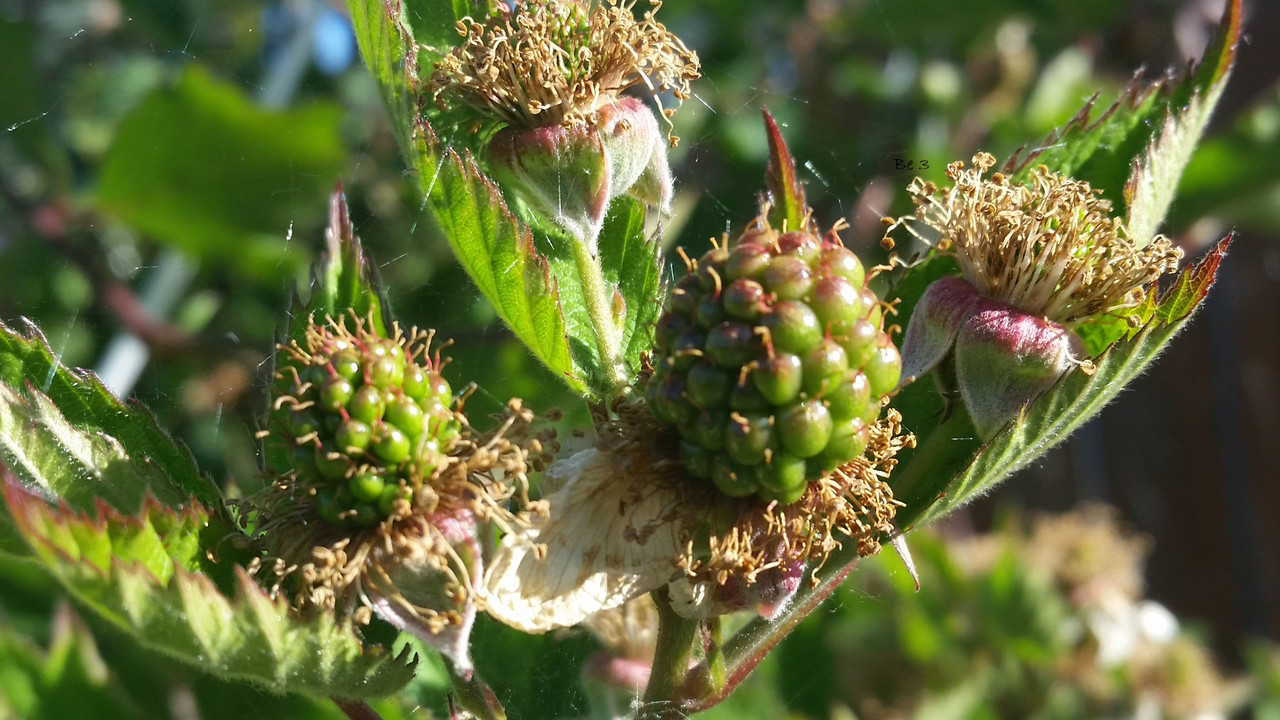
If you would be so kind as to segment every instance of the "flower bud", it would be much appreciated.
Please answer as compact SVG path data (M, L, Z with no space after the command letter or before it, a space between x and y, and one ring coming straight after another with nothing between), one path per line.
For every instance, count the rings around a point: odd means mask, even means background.
M953 349L955 380L979 435L989 439L1072 368L1092 365L1083 342L1071 329L1098 316L1122 314L1142 301L1148 288L1161 274L1175 270L1182 253L1165 238L1131 239L1123 223L1109 215L1112 206L1087 184L1037 168L1026 184L1016 185L999 173L985 179L982 175L996 163L992 156L983 152L974 157L972 170L958 162L948 165L947 176L955 187L942 188L917 178L909 187L917 213L891 222L889 229L920 222L938 235L938 247L954 253L964 277L939 279L927 288L913 311L902 344L903 380L909 382L944 362Z
M667 159L667 139L647 103L622 93L640 84L655 92L669 89L679 101L689 97L689 83L699 76L698 57L654 18L656 8L637 19L630 4L612 0L584 3L573 0L541 0L517 3L506 13L498 13L480 21L465 17L458 27L465 40L440 58L427 85L441 108L469 110L478 121L505 125L492 139L487 155L493 171L505 186L576 238L588 243L592 252L610 200L627 193L668 213L673 186Z
M1075 333L1054 322L1001 303L981 299L960 329L955 344L955 366L958 388L979 436L989 438L1016 416L1027 401L1045 392L1064 375L1085 359L1084 344Z
M489 164L500 182L573 236L588 242L593 250L611 199L627 193L667 213L673 192L665 139L651 110L640 99L621 96L598 108L593 121L564 125L548 125L527 129L507 125L494 136L488 150Z

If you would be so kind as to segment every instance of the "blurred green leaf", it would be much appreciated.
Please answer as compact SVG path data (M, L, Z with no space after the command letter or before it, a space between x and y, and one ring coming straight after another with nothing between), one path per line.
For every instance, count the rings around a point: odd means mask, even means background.
M175 246L198 258L242 261L244 273L280 272L259 254L250 263L252 238L264 236L275 253L288 252L279 241L301 214L312 212L345 167L345 150L341 142L339 108L329 103L317 103L283 112L261 110L240 90L215 78L196 64L186 68L174 87L158 89L123 119L100 172L93 195L99 207L127 222L158 241Z
M26 720L52 720L64 718L82 718L134 720L142 715L141 710L128 696L110 668L106 666L89 631L65 604L55 612L51 641L46 651L36 647L26 638L16 635L6 625L0 625L0 718L22 718Z
M193 505L176 511L149 500L137 516L124 515L99 502L95 518L62 505L57 507L15 485L5 484L4 495L19 531L30 545L36 559L77 598L144 645L223 678L247 681L282 692L301 692L324 696L373 697L392 693L412 679L413 664L406 651L395 657L381 647L364 648L349 624L324 614L305 622L297 618L282 597L270 598L243 570L236 568L234 596L229 598L218 589L206 574L192 571L206 562L208 549L196 540L212 520L206 509Z
M87 509L99 497L123 512L134 513L148 494L171 506L181 506L193 498L209 506L222 507L221 492L196 466L188 451L169 437L143 407L121 403L91 374L66 368L58 362L38 329L30 325L25 336L0 323L0 455L26 484L37 486L50 497L58 498L79 509Z
M47 124L39 121L47 114L41 106L39 78L35 69L35 54L37 43L37 29L34 23L0 18L0 66L6 69L0 79L0 97L6 98L0 105L0 130L5 131L3 136L28 153L35 154L48 149Z
M1182 227L1210 213L1221 215L1268 230L1280 231L1280 204L1272 201L1280 192L1280 180L1276 178L1275 158L1280 157L1280 93L1273 91L1271 98L1240 117L1228 131L1202 143L1188 164L1178 187L1178 201L1171 210L1175 227Z

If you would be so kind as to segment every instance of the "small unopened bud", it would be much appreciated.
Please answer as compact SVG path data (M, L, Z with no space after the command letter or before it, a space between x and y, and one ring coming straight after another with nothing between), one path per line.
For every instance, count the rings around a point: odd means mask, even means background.
M525 130L511 125L496 133L487 150L492 168L501 183L570 234L588 243L594 255L596 238L600 232L611 199L628 193L667 212L673 192L665 139L651 110L641 100L621 96L598 109L595 120L567 125L548 125Z
M956 376L960 392L980 437L989 438L1016 416L1025 404L1046 391L1086 357L1084 344L1075 333L1052 321L995 301L982 299L960 329L955 345Z
M610 196L608 160L599 134L590 126L580 124L572 126L547 126L526 130L507 127L496 134L488 149L489 159L494 173L502 184L574 237L594 241L601 228Z

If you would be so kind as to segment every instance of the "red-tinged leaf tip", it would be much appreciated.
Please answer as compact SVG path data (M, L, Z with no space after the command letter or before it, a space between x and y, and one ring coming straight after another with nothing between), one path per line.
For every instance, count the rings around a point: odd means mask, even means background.
M1084 136L1099 129L1122 111L1133 111L1145 105L1155 93L1167 91L1173 79L1170 75L1151 80L1146 80L1140 70L1133 77L1120 94L1117 100L1097 115L1093 115L1097 107L1098 94L1093 95L1072 118L1029 149L1026 145L1017 148L1001 166L1000 171L1009 177L1017 177L1034 167L1043 154L1067 143L1072 136Z
M352 244L355 240L354 228L351 222L347 205L341 181L340 180L330 199L329 222L326 234L327 251L332 256L336 256L342 251L342 246Z
M1192 272L1196 279L1197 287L1201 289L1202 294L1207 292L1209 288L1215 280L1220 265L1235 238L1235 232L1232 231L1215 245L1202 259L1193 266Z
M770 222L777 226L784 227L788 230L803 230L807 206L803 187L796 176L794 160L776 122L766 107L763 112L770 153L766 173L766 181L770 198L774 206L770 214Z
M1222 81L1233 66L1240 37L1242 10L1242 0L1228 0L1219 25L1219 30L1210 45L1206 50L1199 69L1196 85L1202 87L1209 87Z
M105 533L113 525L125 531L142 529L146 523L152 523L158 532L176 527L201 528L210 522L210 511L195 498L179 507L172 507L162 503L149 494L145 496L137 514L124 514L101 497L95 502L93 513L77 510L61 500L53 504L39 493L22 485L13 475L5 473L0 490L16 526L28 542L37 541L52 550L72 559L47 531L55 527L68 532L73 524L97 534ZM166 518L160 526L153 524L157 518ZM105 573L109 568L99 567Z
M1220 241L1196 263L1183 270L1179 275L1176 282L1161 295L1153 321L1160 324L1165 324L1177 321L1190 315L1204 299L1215 280L1221 263L1234 238L1234 231Z

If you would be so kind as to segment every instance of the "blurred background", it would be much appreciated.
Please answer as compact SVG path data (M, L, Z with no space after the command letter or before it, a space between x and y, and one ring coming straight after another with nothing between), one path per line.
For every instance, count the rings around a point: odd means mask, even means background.
M413 194L374 86L360 64L343 4L308 0L0 0L0 319L12 326L34 321L65 364L95 369L110 386L148 406L233 496L261 486L251 434L273 333L321 245L328 196L341 180L361 239L376 260L398 318L454 338L447 375L456 388L474 381L473 417L519 395L536 408L564 407L580 425L586 414L504 329L459 267ZM1001 158L1041 140L1095 95L1105 109L1141 67L1149 80L1200 55L1222 10L1221 0L1005 0L984 3L929 0L714 0L666 3L658 16L702 58L704 76L676 119L677 212L665 225L664 240L700 254L712 237L739 230L753 217L767 157L759 110L766 104L782 125L822 224L848 219L847 244L875 259L882 216L907 210L904 188L914 175L940 180L946 163L986 149ZM1239 234L1204 310L1153 369L1070 442L936 530L954 542L925 554L927 566L948 567L937 592L970 592L954 573L962 545L993 529L1014 545L1030 544L1036 511L1065 512L1090 502L1110 504L1106 525L1132 549L1139 589L1130 591L1166 607L1211 653L1219 673L1280 689L1280 663L1262 641L1280 639L1280 223L1280 12L1262 0L1248 2L1237 66L1205 141L1187 171L1165 231L1193 256L1232 230ZM850 628L898 628L906 608L931 602L902 589L901 563L886 557L807 624L761 674L765 707L803 717L908 717L887 698L871 705L838 673L872 665L933 678L910 665L1011 643L1010 636L956 633L960 601L938 600L933 646L951 649L887 660L919 635L862 635ZM483 627L481 634L536 659L555 649L563 667L502 690L539 696L549 717L580 712L585 692L576 668L600 646L583 634L526 641ZM0 629L15 643L44 647L55 636L57 591L46 581L6 566L0 584ZM285 701L251 693L253 714ZM1055 597L1069 604L1071 584L1058 578ZM1028 664L1062 662L1062 654L1033 655ZM996 565L978 563L964 571L987 577ZM1031 716L996 708L985 718ZM1279 711L1266 703L1252 707L1260 718ZM1052 602L1032 593L1018 607ZM842 655L832 637L859 649Z

